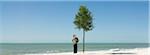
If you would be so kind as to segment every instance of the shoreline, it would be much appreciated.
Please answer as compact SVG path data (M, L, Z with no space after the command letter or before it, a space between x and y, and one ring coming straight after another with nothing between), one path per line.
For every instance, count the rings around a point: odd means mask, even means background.
M23 54L26 55L149 55L150 53L149 54L150 50L150 47L146 48L141 48L127 49L119 49L119 48L107 50L91 51L85 51L85 53L84 53L81 51L76 54L72 53L74 52L70 52L56 53L46 53L32 54Z

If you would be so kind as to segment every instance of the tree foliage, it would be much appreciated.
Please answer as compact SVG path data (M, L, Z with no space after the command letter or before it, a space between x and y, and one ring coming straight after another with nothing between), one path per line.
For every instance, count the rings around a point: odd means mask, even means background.
M93 19L91 13L88 9L89 8L85 8L87 7L81 5L78 12L75 16L75 19L74 24L75 24L77 29L83 29L85 31L89 31L93 29Z

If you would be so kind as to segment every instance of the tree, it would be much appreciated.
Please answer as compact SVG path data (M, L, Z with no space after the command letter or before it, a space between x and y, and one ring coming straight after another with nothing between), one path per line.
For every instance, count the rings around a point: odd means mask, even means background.
M83 32L83 52L84 54L85 46L85 32L90 31L93 29L93 19L91 13L88 9L87 7L86 9L86 6L81 5L79 9L79 10L75 16L75 19L73 23L74 23L77 29L81 30L82 28Z

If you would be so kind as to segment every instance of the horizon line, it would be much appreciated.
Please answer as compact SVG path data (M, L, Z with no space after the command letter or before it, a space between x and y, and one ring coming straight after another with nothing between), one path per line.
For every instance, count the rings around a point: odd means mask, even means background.
M53 44L53 43L60 43L61 44L61 43L65 43L65 42L54 42L52 43L53 42L49 43L49 44ZM98 43L98 42L89 42L87 43L88 44L88 43ZM9 44L9 43L0 43L0 44ZM122 42L122 43L129 43L129 42ZM130 43L137 43L137 42L130 42ZM37 42L35 44L40 44ZM43 44L48 44L48 43L43 43ZM111 42L107 42L107 43L111 43ZM69 42L66 42L66 43L69 43ZM119 43L119 42L116 42L116 43ZM10 44L13 44L13 43L10 43ZM27 43L27 44L30 44L30 43ZM82 43L79 43L79 44L82 44ZM114 44L115 42L113 42ZM147 42L150 43L150 42ZM19 43L18 43L19 44ZM21 44L21 43L20 44ZM26 44L26 43L25 43ZM31 43L32 44L32 43ZM34 44L34 43L33 44ZM42 43L41 43L42 44Z

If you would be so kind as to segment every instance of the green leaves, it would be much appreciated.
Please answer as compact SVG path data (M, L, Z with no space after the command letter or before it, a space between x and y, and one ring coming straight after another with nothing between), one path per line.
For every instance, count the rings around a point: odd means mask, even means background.
M81 29L83 29L85 31L89 31L93 29L93 19L90 11L84 6L80 6L79 10L75 16L75 20L74 23L76 26L76 28L80 30Z

